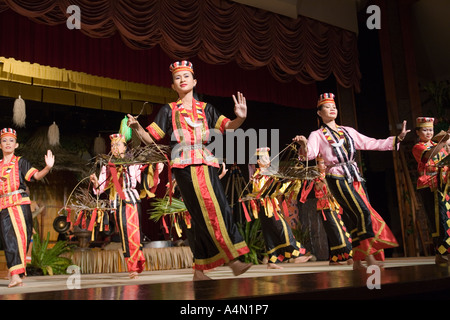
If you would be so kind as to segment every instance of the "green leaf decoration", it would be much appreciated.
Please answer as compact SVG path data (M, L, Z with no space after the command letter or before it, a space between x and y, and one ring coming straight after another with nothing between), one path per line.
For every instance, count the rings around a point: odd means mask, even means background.
M127 125L128 119L128 118L126 115L121 121L119 133L123 135L127 141L131 140L132 136L132 129Z

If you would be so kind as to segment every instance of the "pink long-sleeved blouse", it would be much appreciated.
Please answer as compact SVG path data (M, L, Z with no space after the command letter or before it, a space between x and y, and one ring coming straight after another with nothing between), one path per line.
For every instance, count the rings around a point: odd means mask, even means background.
M339 145L339 143L348 143L347 138L344 142L336 141L335 137L332 141L327 140L327 138L324 134L322 128L312 132L309 136L307 146L307 158L311 160L315 159L320 153L327 167L326 172L327 174L337 176L345 176L344 170L340 162L333 149L332 144ZM338 126L338 130L342 132L342 127L354 141L354 146L356 150L366 150L383 151L398 150L399 145L396 141L395 136L388 137L387 139L377 139L368 137L362 134L350 127L342 126ZM354 156L348 159L353 168L359 173L356 163L354 163ZM307 159L303 156L299 156L302 161Z

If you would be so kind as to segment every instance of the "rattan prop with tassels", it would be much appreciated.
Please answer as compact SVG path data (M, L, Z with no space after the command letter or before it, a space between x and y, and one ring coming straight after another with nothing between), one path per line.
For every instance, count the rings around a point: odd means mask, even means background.
M111 171L114 182L110 183L106 180L102 182L111 184L105 189L112 188L123 199L125 197L117 178L117 173L123 170L121 168L131 165L142 165L141 170L145 176L141 181L143 188L140 194L141 199L147 197L155 197L154 193L159 181L159 174L162 170L159 166L160 164L169 163L167 154L170 150L168 146L160 145L154 143L149 145L133 147L121 157L114 157L112 153L96 155L90 162L91 168L91 173L93 173L99 168L106 166ZM90 180L91 174L79 181L70 194L66 202L64 207L59 210L59 215L66 214L68 223L72 223L72 214L75 214L73 225L92 232L91 240L94 240L95 234L95 229L98 225L98 231L108 231L109 224L105 224L104 221L108 221L109 213L114 213L116 209L110 206L110 200L100 200L100 193L96 194L95 197L91 194L92 184ZM127 126L126 117L121 122L119 133L125 137L127 142L132 139L132 130ZM81 187L82 183L89 179L89 184L85 187ZM136 118L141 114L147 102L143 106L141 112Z
M278 213L283 212L285 216L289 216L287 203L301 192L302 185L305 186L307 181L315 179L320 176L319 170L315 167L310 167L308 161L304 165L298 158L297 144L293 142L286 147L278 154L271 159L272 163L276 157L280 159L278 167L266 166L268 167L258 169L250 180L239 198L242 205L245 217L247 221L251 221L250 211L255 219L257 218L261 208L263 208L265 214L269 217L275 216L275 219L279 219Z
M115 208L110 207L110 202L107 200L100 200L98 194L95 198L90 191L90 183L87 187L81 188L79 186L89 178L89 176L81 180L72 191L67 200L63 208L59 210L58 215L66 215L66 222L83 230L87 230L92 232L91 237L91 241L95 240L95 228L97 225L100 232L110 230L109 213L114 213ZM74 222L72 222L72 215L74 215Z

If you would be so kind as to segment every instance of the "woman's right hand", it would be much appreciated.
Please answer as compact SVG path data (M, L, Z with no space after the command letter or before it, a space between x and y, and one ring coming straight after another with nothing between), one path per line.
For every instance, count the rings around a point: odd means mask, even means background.
M130 114L127 114L128 119L127 124L131 129L135 130L139 139L147 145L153 142L153 140L149 133L142 127L136 118Z
M294 136L293 141L299 144L300 146L305 147L306 147L307 143L307 139L306 137L302 135L299 135L295 137Z
M97 177L94 173L90 175L90 180L93 184L96 189L98 186L98 181Z
M130 128L134 129L138 129L140 125L136 118L133 116L129 114L127 114L128 119L127 124Z

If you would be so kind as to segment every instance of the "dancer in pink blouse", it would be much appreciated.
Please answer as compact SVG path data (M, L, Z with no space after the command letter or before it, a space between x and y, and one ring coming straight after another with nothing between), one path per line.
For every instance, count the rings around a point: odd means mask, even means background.
M364 190L364 182L355 160L356 150L371 150L384 151L397 150L400 143L410 130L406 130L406 121L403 122L402 131L398 136L385 139L375 139L363 135L351 127L337 125L335 121L338 113L332 93L325 93L320 96L317 107L317 113L322 122L321 128L311 133L308 139L304 136L296 136L293 140L300 144L299 154L300 160L314 159L321 153L326 166L326 179L329 190L344 210L343 220L351 234L354 256L353 269L363 268L362 259L366 260L368 265L377 264L373 254L379 253L382 249L399 245L386 224L371 206Z

